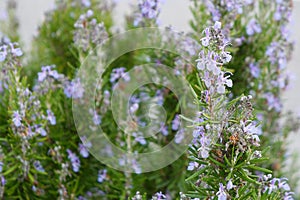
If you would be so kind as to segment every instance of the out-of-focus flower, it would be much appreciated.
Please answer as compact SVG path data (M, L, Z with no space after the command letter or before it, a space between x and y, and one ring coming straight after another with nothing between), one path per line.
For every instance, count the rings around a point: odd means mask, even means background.
M142 23L144 19L153 20L157 23L157 18L160 11L161 1L162 0L139 0L139 12L136 13L134 17L135 17L134 22L134 26L137 26L141 24L139 23Z
M51 77L55 79L58 79L63 77L63 75L58 73L56 70L51 70L55 68L55 66L43 66L42 68L42 72L39 72L38 75L38 81L40 82L44 81L47 77Z
M14 111L13 113L12 120L14 124L16 127L20 127L22 125L21 120L22 122L22 117L19 112L20 111Z
M177 131L179 129L180 125L180 117L177 113L177 116L176 114L172 122L172 129L173 131Z
M36 170L42 172L44 172L45 171L43 167L40 162L41 161L35 161L33 164Z
M219 186L219 191L215 194L218 196L218 200L227 200L227 195L225 191L225 189L222 183L220 183Z
M48 114L47 118L51 125L55 125L56 123L56 118L54 114L51 110L47 110L47 116Z
M258 63L251 62L249 65L251 75L255 78L258 78L260 74L260 70L259 65Z
M91 4L90 0L81 0L83 6L84 5L86 7L90 7L91 5Z
M67 97L70 98L78 99L83 97L84 91L84 89L80 81L80 79L76 79L71 81L69 81L65 83L65 85L64 92Z
M98 175L98 179L96 180L100 183L104 183L103 182L108 179L107 174L107 170L105 169L103 170L99 170Z
M78 172L80 167L80 160L76 154L71 151L72 150L67 149L68 157L71 162L72 166L74 172Z
M247 35L251 36L255 34L256 33L261 33L262 30L260 25L255 19L251 19L248 23L246 29Z
M119 67L121 68L117 68L113 69L113 70L110 77L110 82L112 83L116 83L117 80L121 78L123 78L127 83L130 79L130 77L125 71L127 70L123 67Z
M93 14L93 10L88 10L86 14L81 15L74 25L76 29L75 30L73 39L76 46L80 49L84 51L86 51L90 49L95 45L99 45L100 44L108 38L108 34L105 27L103 22L99 23L97 21L95 18L92 18Z
M161 192L157 192L152 198L152 200L166 200L166 195L165 195Z
M187 168L188 171L192 171L197 168L199 167L199 163L197 162L190 162Z

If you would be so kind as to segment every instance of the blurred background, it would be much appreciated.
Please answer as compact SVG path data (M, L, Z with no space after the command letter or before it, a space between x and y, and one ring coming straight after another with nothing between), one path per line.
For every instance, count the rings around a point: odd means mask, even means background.
M25 45L25 49L29 50L31 38L37 33L37 27L42 21L44 12L52 8L55 0L18 0L18 15L20 22L20 28L23 44ZM300 115L300 67L298 66L300 62L300 26L299 22L300 16L300 0L294 2L294 7L293 22L291 25L294 38L296 42L295 49L292 62L289 63L289 69L294 78L292 82L291 87L284 95L284 100L285 110L292 110ZM177 31L188 31L189 27L188 23L191 17L189 10L189 0L164 0L160 21L161 26L165 26L172 25ZM124 21L122 16L125 14L130 12L130 5L134 4L137 0L113 0L118 3L115 14L116 29L121 26ZM290 154L297 152L300 156L300 133L295 133L290 135ZM0 0L0 14L5 7L5 0ZM298 155L298 164L300 167L300 158ZM300 191L299 187L297 191ZM1 20L1 13L0 18Z

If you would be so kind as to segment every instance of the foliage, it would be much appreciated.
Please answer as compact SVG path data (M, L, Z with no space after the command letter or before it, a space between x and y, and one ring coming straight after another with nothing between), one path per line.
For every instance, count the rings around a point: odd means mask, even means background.
M109 3L103 0L69 0L56 2L56 7L46 14L46 18L39 28L39 34L34 38L29 58L24 63L22 50L16 42L20 41L17 31L17 22L11 0L8 8L9 18L0 26L7 39L1 39L0 54L0 148L0 198L11 199L150 199L287 199L294 199L283 166L285 160L286 140L289 133L297 129L298 121L289 113L282 113L281 93L287 88L288 81L285 67L293 48L287 28L292 7L287 1L268 2L264 1L217 1L203 0L203 5L194 0L191 8L194 18L191 23L192 33L184 35L175 32L170 27L165 30L168 34L164 35L157 34L148 36L148 40L160 40L161 49L139 49L125 54L114 60L101 76L102 88L96 88L95 109L90 111L86 119L92 119L93 125L82 128L94 130L98 127L102 128L111 142L133 155L161 148L167 145L174 139L178 146L190 136L187 130L192 129L192 140L187 151L176 162L156 171L144 173L142 165L134 160L130 160L134 173L116 170L100 162L88 151L96 145L89 137L78 137L72 111L72 102L80 102L85 100L86 84L98 86L95 82L84 82L82 77L78 76L80 67L85 67L85 60L88 56L96 65L101 52L91 51L99 45L105 44L108 38L114 35L112 15L114 11L114 3ZM188 82L192 93L197 116L189 118L180 111L181 99L167 87L151 83L136 89L128 101L129 115L134 120L133 127L143 127L155 120L165 116L165 122L160 123L159 133L151 138L143 139L142 132L136 131L131 136L125 132L114 119L115 114L112 107L114 91L135 77L142 76L139 72L131 73L134 68L150 63L154 64L158 68L162 65L172 66L172 73L178 77L184 77ZM126 21L126 30L151 26L157 27L161 1L157 0L141 0ZM169 45L181 50L180 55L162 50ZM162 107L166 114L162 115L154 108L149 108L149 102ZM179 127L182 122L190 123L185 127ZM127 44L125 40L123 44L118 44L117 49ZM287 122L281 122L285 117Z

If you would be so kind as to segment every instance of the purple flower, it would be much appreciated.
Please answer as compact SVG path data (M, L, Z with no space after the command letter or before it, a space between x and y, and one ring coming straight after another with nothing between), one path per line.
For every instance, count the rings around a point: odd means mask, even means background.
M0 174L2 172L3 168L3 162L0 161Z
M260 74L260 70L259 65L258 63L253 63L252 61L249 66L251 75L255 78L258 78Z
M27 135L30 137L34 136L35 135L35 131L34 133L31 126L29 126L27 131Z
M217 30L221 29L222 24L220 23L222 22L216 21L214 25L214 29Z
M213 78L208 71L204 71L204 76L202 78L207 88L211 88L210 87L212 84Z
M142 172L142 170L140 165L134 158L132 161L132 168L133 168L135 173L137 174L141 174Z
M277 42L272 42L268 47L266 51L266 54L269 58L269 60L272 64L276 63L277 59L277 52L279 48L280 50L280 44Z
M42 127L41 126L37 126L36 131L38 133L42 136L46 136L47 134L46 130Z
M0 46L0 62L6 61L4 60L6 59L8 55L10 55L14 57L19 57L23 55L23 53L21 49L19 48L17 43L9 43L8 45L4 45Z
M6 181L4 177L4 176L1 176L1 184L3 187L6 183Z
M38 80L39 82L43 82L47 77L53 77L54 79L58 79L64 76L62 75L61 75L55 70L51 70L56 67L54 66L43 66L42 68L42 72L39 72L38 75Z
M201 142L200 143L201 147L198 150L200 154L201 157L204 158L204 159L209 157L209 153L210 149L209 147L211 143L211 139L210 138L206 136L205 132L203 131L204 132L200 132L200 138L197 139Z
M281 178L278 184L278 186L281 190L282 189L286 191L290 191L291 190L289 185L286 181L289 179L285 178Z
M225 191L225 189L222 183L220 183L219 186L219 191L215 194L218 196L218 200L227 200L227 195Z
M204 31L206 35L205 37L201 39L202 45L205 47L209 46L210 42L210 39L209 28L206 28Z
M74 172L78 172L80 167L80 161L78 156L70 150L68 149L67 148L68 158L71 162L72 166Z
M139 0L139 9L140 13L136 13L134 21L134 26L138 26L143 20L144 19L155 19L157 24L157 19L156 19L160 11L160 8L161 0Z
M111 83L115 83L118 79L123 78L127 83L130 79L129 75L124 71L127 70L123 67L120 68L117 68L113 69L112 73L111 74L110 81Z
M18 57L22 56L23 54L22 50L21 49L17 47L16 48L14 47L19 45L16 43L11 43L9 44L11 48L11 52L13 56Z
M162 135L167 136L169 134L168 129L168 127L163 124L165 123L161 123L161 127L160 130L162 134Z
M295 193L293 192L285 192L284 195L283 200L294 200L293 196L291 196Z
M247 25L246 29L247 35L251 36L255 34L256 33L260 33L262 31L261 28L261 27L255 19L251 19Z
M220 94L224 94L225 92L225 86L230 87L234 86L233 85L232 80L228 78L231 76L221 77L220 75L219 78L217 80L217 92Z
M208 10L211 14L212 15L212 19L213 21L217 21L220 20L221 16L221 13L220 12L212 2L213 1L205 1L206 6Z
M98 114L96 110L94 110L90 109L89 112L92 116L94 125L100 125L102 121L101 120L101 116L99 115Z
M177 131L179 129L180 125L180 118L178 114L177 114L173 120L172 123L172 129L173 131Z
M86 137L81 137L81 139L83 143L84 144L80 143L79 144L79 151L82 156L82 157L87 158L89 155L88 148L91 148L92 147L92 143L89 141L87 141Z
M280 112L282 108L282 105L279 98L274 96L274 94L270 93L266 93L264 96L264 97L267 101L267 103L269 107L270 110L273 109L277 112Z
M241 46L244 41L245 41L245 37L243 36L240 38L235 38L234 41L236 45L237 46Z
M82 157L87 158L89 156L89 152L88 151L84 145L80 143L79 146L79 152L81 156L82 154Z
M33 165L37 171L44 172L45 171L43 167L40 162L41 161L34 161Z
M81 0L83 6L88 7L92 6L91 5L91 4L90 0Z
M23 124L21 122L22 118L19 112L20 111L14 111L13 113L12 120L14 124L16 127L19 127Z
M277 178L273 178L270 182L269 186L265 189L268 189L268 194L270 194L275 190L277 190L277 187L276 182L280 180Z
M51 110L47 110L47 116L48 114L47 119L49 121L51 125L55 125L56 123L56 118Z
M203 135L205 130L203 126L197 126L193 132L193 136L195 140L199 139L199 137Z
M8 53L7 52L7 46L5 45L3 46L1 46L0 49L0 62L3 62L5 60Z
M166 199L166 195L165 195L161 192L158 193L158 192L153 196L156 197L157 200L165 200Z
M174 141L175 143L180 144L184 138L184 129L181 129L176 133Z
M135 132L131 134L133 135L131 136L135 137L135 141L141 144L142 145L148 144L147 143L145 139L142 134L143 133L137 132Z
M84 91L84 89L80 81L80 79L76 79L74 80L66 83L65 86L64 92L67 97L70 98L78 99L83 97Z
M103 170L99 170L98 175L98 179L96 180L100 183L103 183L106 179L107 181L107 170L105 169Z
M188 171L192 171L197 168L199 167L199 163L195 162L189 162L189 164L187 168Z
M228 191L235 187L235 184L234 186L231 179L230 179L227 184L226 187L226 188Z
M226 52L224 50L221 54L221 58L223 63L226 64L224 63L229 63L231 61L232 57L229 52Z
M130 113L130 114L134 114L138 109L139 108L139 104L137 103L133 103L130 107L129 109Z

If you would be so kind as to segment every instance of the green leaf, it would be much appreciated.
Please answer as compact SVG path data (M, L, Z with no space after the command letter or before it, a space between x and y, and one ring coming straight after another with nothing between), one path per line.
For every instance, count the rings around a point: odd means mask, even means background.
M221 167L226 168L226 166L220 162L216 160L211 157L207 158L215 164Z
M186 179L185 180L186 182L191 180L197 177L210 167L207 166L199 170Z
M242 170L238 170L238 172L237 170L238 174L242 179L251 183L258 184L256 185L260 185L262 184L257 181L249 177L247 174L245 174L247 173Z
M15 166L10 167L8 170L3 173L3 176L6 176L11 173L15 171L18 167L18 165L13 165Z
M264 172L270 174L272 174L272 171L268 169L256 166L252 165L250 165L245 168L247 168L259 171Z

